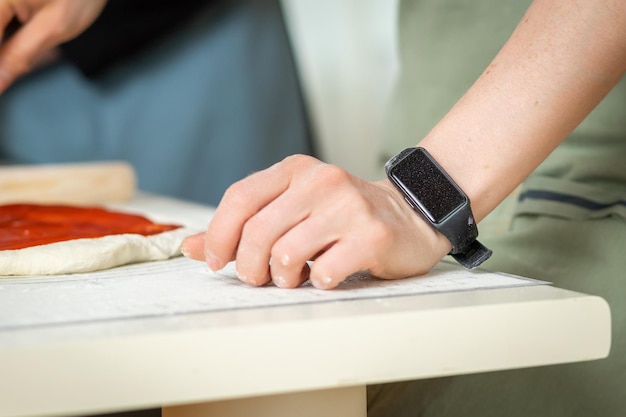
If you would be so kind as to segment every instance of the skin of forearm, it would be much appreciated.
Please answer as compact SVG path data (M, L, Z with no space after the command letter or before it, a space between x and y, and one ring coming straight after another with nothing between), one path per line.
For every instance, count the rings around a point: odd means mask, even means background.
M462 98L418 145L428 149L470 198L476 220L480 221L522 182L564 139L593 109L620 79L626 70L626 2L622 0L537 0L532 4L506 44L475 83Z

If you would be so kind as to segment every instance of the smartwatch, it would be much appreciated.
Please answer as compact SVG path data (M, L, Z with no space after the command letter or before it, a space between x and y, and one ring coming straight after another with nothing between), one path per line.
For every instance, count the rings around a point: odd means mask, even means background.
M491 256L492 252L478 241L478 229L471 210L469 198L424 148L418 147L412 147L404 150L389 160L385 166L386 173L389 179L403 195L407 203L418 213L435 229L444 235L452 243L452 251L448 254L465 267L471 269L478 267Z

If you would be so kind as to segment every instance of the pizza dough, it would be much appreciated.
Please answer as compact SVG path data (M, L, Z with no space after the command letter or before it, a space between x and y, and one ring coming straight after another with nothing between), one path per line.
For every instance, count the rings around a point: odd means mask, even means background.
M8 250L0 251L0 275L47 275L92 272L131 263L155 260L162 260L180 255L180 249L183 239L196 231L185 227L149 236L134 234L111 235L99 238L92 238L78 239L14 250Z
M21 276L62 274L90 272L143 261L161 260L180 255L181 244L185 237L198 231L181 225L155 223L141 214L96 207L41 205L25 205L2 206L4 217L0 218L5 223L4 246L9 249L0 250L0 276Z

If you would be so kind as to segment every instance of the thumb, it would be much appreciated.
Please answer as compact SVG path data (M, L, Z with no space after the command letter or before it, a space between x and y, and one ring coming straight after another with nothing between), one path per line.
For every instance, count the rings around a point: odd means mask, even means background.
M204 232L189 236L185 238L182 244L181 249L182 254L187 257L192 259L204 261L205 259L205 243Z

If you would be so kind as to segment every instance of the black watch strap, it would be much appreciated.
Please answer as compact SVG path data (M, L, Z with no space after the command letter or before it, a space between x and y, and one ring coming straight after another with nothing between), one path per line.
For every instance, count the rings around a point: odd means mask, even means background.
M462 251L455 253L450 253L451 256L459 263L463 266L469 269L473 269L479 266L488 259L489 259L492 254L492 251L481 244L478 240L474 240L473 242Z
M385 167L388 177L403 195L408 204L427 221L430 225L441 233L450 241L452 248L449 254L462 265L471 269L479 266L492 255L492 251L477 241L478 235L478 229L471 208L469 199L463 191L424 148L406 148L389 160Z
M452 246L451 254L461 253L473 242L478 238L478 229L469 204L463 207L459 210L445 223L439 226L438 230L451 242Z
M483 245L477 240L478 234L478 229L473 216L470 206L468 205L461 209L453 219L438 230L452 243L452 249L449 255L466 268L471 269L478 267L492 255L492 251Z

